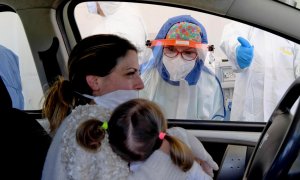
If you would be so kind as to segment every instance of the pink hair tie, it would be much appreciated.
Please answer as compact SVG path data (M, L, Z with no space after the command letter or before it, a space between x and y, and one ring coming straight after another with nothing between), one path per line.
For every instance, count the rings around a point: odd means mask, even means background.
M167 133L161 132L159 134L159 139L163 140L166 134Z

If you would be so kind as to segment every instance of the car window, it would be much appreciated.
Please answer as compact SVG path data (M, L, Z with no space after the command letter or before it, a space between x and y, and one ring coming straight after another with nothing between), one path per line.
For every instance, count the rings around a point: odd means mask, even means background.
M300 5L299 1L295 0L275 0L282 3L283 3L287 5L295 8L300 9Z
M21 21L19 17L16 13L12 11L0 10L0 22L1 26L0 31L0 42L2 58L4 58L0 60L1 66L0 71L1 77L9 88L9 92L15 107L26 110L36 110L41 109L41 101L43 94L42 88L33 59L32 53ZM2 8L5 6L1 6Z
M168 119L179 119L237 121L266 122L288 87L300 73L300 56L299 45L261 29L210 14L179 8L138 3L104 2L86 2L78 4L75 9L75 19L82 38L95 34L104 33L113 33L126 38L138 47L141 70L141 74L145 84L145 89L140 92L140 97L151 99L161 105ZM193 52L184 48L174 48L163 45L165 36L172 37L176 31L171 32L172 27L166 25L167 31L161 29L165 22L176 16L189 15L201 24L205 30L200 28L201 33L207 35L207 44L203 43L197 50L197 57L191 57ZM187 24L178 24L177 28L182 28ZM151 47L144 46L148 39ZM184 59L180 64L177 57Z

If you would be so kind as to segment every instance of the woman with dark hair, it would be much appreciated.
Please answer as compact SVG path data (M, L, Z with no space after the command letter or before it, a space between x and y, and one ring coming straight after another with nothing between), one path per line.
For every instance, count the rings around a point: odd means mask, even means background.
M57 80L49 90L44 103L43 112L45 116L50 121L50 131L53 135L64 119L71 111L73 109L79 105L81 105L97 103L97 99L102 96L108 95L108 93L120 90L132 90L136 91L144 88L144 86L139 74L139 68L137 54L137 48L128 41L115 35L95 35L82 40L82 41L75 46L70 55L68 63L69 80L66 80L61 77ZM128 91L120 91L124 93Z
M74 48L71 53L68 62L69 79L65 80L61 76L48 91L44 104L43 111L45 117L49 120L50 126L50 133L54 136L48 152L44 166L42 179L99 179L98 172L103 172L103 164L97 160L102 158L93 153L81 153L81 149L77 148L75 134L70 133L82 119L91 118L109 118L111 110L118 104L132 98L137 97L137 91L144 88L143 83L139 75L139 66L138 62L137 49L127 40L114 35L103 34L88 37L79 42ZM126 162L122 160L109 149L109 144L101 150L111 152L107 162L109 166L118 166L118 172L112 173L106 172L111 176L115 176L118 180L128 176L128 167ZM78 153L83 156L77 156Z

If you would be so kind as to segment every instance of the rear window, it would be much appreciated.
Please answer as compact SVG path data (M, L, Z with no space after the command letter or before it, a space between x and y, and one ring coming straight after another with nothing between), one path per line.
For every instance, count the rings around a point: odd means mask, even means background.
M34 110L41 109L41 100L43 96L43 92L31 51L25 32L24 28L20 19L18 15L14 12L9 7L1 6L0 11L0 24L2 24L0 30L0 45L2 46L1 51L2 54L5 59L1 59L0 64L0 69L1 77L7 86L9 86L9 91L12 98L14 107L21 109L28 110Z

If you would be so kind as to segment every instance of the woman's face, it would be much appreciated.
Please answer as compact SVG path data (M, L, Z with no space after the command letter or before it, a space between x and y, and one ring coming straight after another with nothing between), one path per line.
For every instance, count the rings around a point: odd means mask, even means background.
M94 93L94 95L98 95L98 96L117 90L140 90L144 88L144 84L141 78L140 79L140 74L138 61L138 57L137 53L133 50L129 50L125 56L119 58L118 63L111 73L108 76L104 77L99 77L101 82L100 84L101 84L100 90L98 93Z

